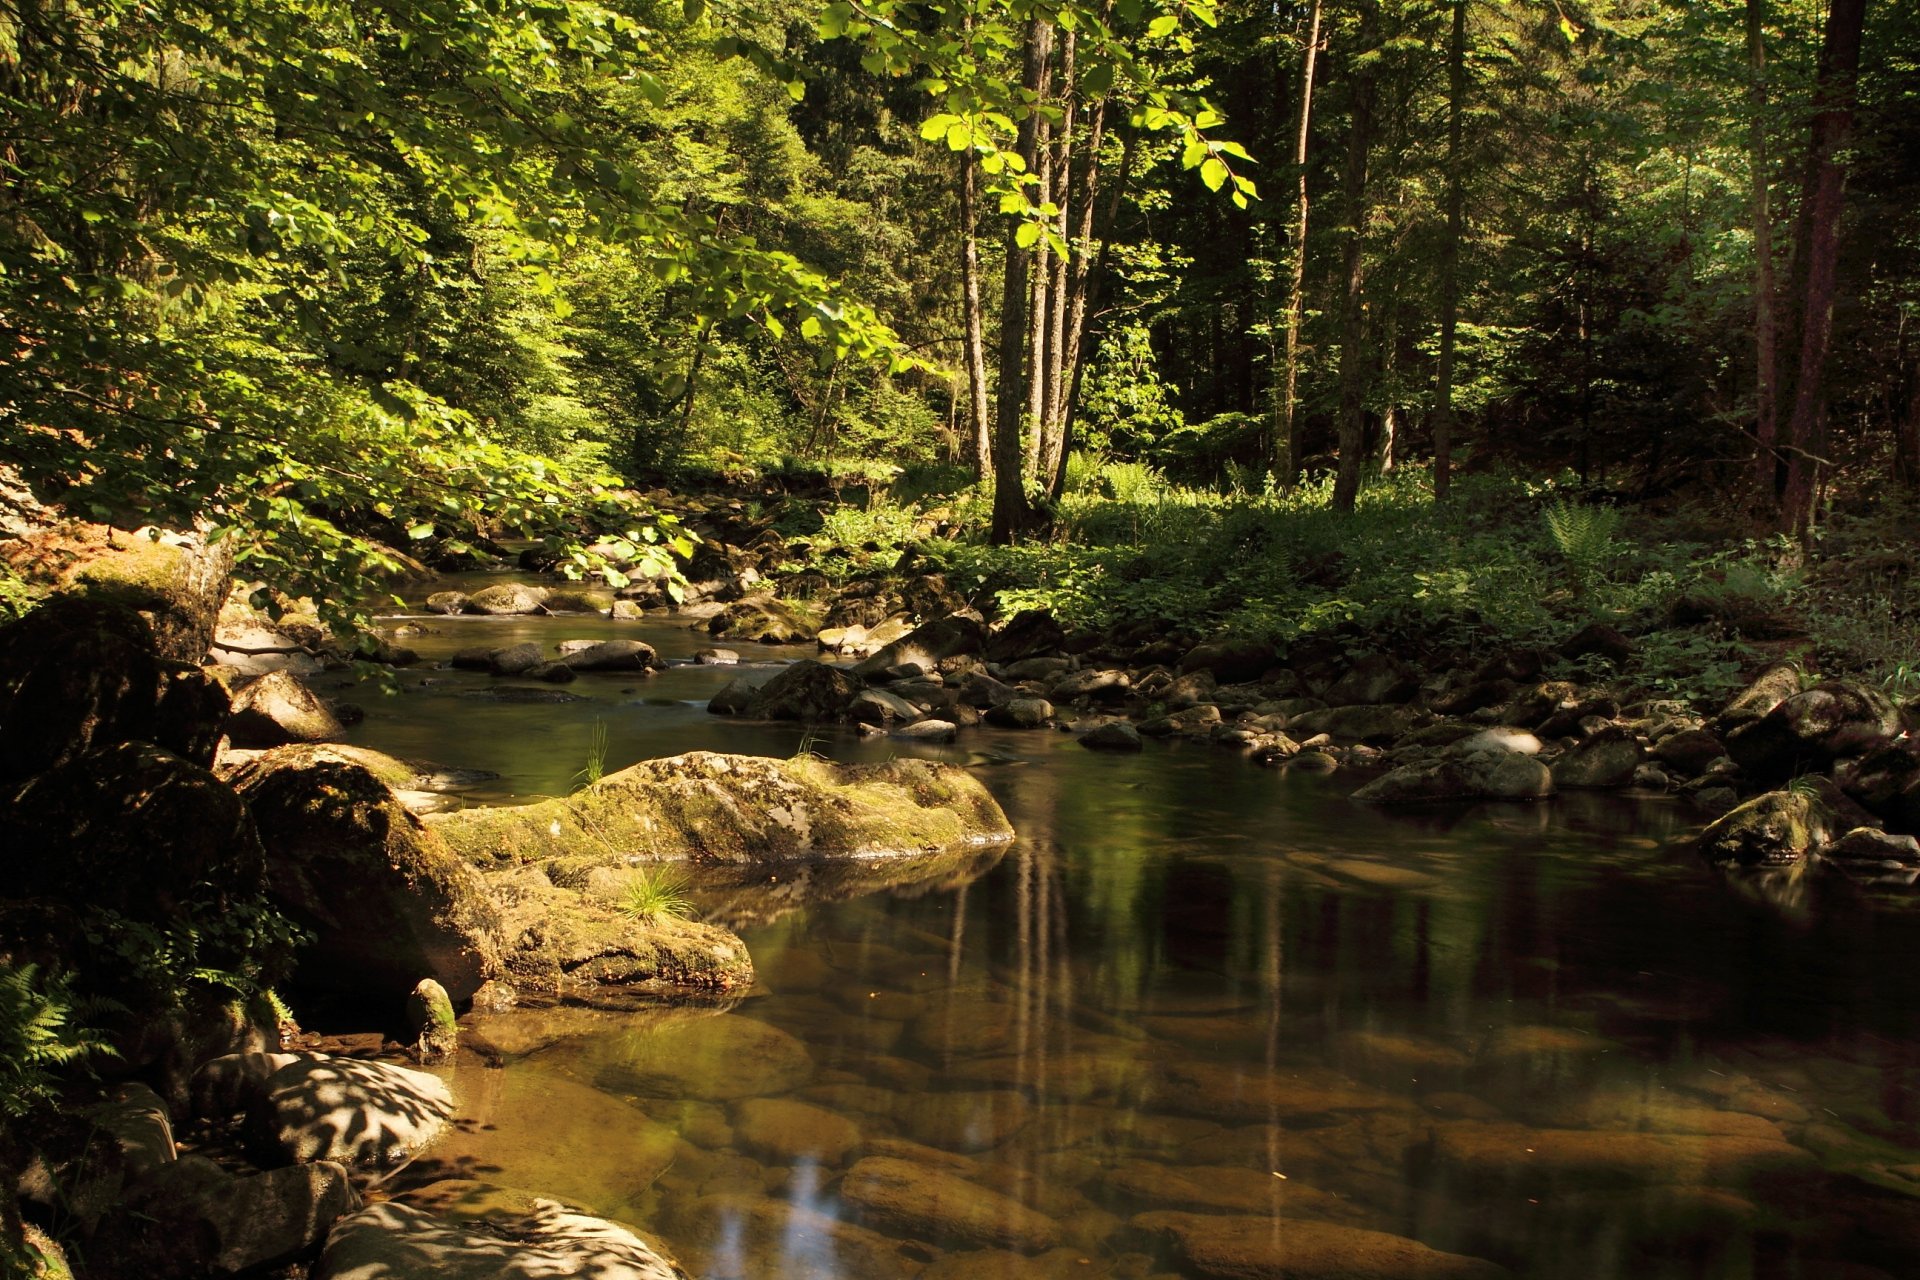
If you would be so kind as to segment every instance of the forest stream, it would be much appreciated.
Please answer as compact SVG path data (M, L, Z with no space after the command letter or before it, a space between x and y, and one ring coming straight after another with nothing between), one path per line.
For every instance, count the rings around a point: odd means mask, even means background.
M552 698L551 687L425 666L400 673L401 695L371 696L353 741L397 756L499 774L466 792L468 804L567 793L604 724L607 768L694 749L867 760L911 752L971 765L1005 807L1019 839L936 881L888 886L880 874L695 883L696 912L742 932L760 979L742 999L674 1007L525 1009L477 1018L449 1075L463 1106L456 1132L394 1182L475 1199L509 1188L552 1195L653 1232L702 1277L940 1276L1230 1274L1233 1253L1344 1247L1365 1276L1479 1275L1477 1257L1532 1277L1843 1276L1851 1263L1920 1275L1920 1227L1901 1188L1920 1178L1920 930L1911 916L1733 891L1684 844L1697 819L1675 801L1594 795L1393 815L1351 804L1352 776L1280 772L1205 746L1160 746L1127 757L1087 751L1062 732L975 730L951 747L710 717L704 702L731 677L801 654L745 645L742 669L691 664L706 638L677 620L432 617L404 640L430 662L469 645L629 636L657 646L664 672L584 677L559 702L501 699L503 687ZM1147 1213L1181 1248L1155 1255L1130 1243Z

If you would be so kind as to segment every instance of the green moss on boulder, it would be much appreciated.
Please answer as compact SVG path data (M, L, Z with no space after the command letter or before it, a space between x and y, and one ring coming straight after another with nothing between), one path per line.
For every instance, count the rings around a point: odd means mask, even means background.
M456 851L483 866L558 860L623 866L631 858L728 863L780 862L840 857L877 857L1010 840L1013 832L999 805L976 778L956 766L911 759L864 765L839 765L807 755L788 760L698 752L644 762L603 778L575 795L523 807L473 810L431 816L432 827Z

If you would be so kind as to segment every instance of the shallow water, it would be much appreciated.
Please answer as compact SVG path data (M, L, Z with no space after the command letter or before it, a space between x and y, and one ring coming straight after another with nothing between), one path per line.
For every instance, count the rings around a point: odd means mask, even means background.
M1692 818L1674 803L1585 797L1401 819L1351 805L1351 778L1284 775L1210 748L1158 745L1135 757L1087 753L1064 734L971 732L959 747L910 749L975 764L1022 837L1010 850L926 882L888 887L824 875L704 887L703 908L743 930L762 981L739 1001L664 1011L531 1010L480 1021L468 1041L484 1052L451 1068L466 1112L462 1132L405 1175L413 1187L451 1176L558 1196L652 1231L698 1276L774 1276L1498 1275L1408 1245L1409 1239L1536 1277L1859 1277L1920 1275L1920 934L1912 919L1831 901L1788 912L1717 885L1678 841ZM698 704L736 671L678 667L650 680L583 676L562 706L501 704L459 697L488 678L416 671L441 683L368 704L356 740L402 755L501 772L488 798L566 791L597 717L608 726L610 766L689 748L791 753L804 731L709 718ZM551 619L429 620L442 634L406 641L431 654L470 644L633 634L675 660L711 642L681 626ZM850 760L905 750L903 744L828 733L811 748Z

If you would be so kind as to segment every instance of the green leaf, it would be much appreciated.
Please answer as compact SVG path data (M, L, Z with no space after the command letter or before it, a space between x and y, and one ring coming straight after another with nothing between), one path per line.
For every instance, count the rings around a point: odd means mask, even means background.
M431 523L419 523L409 527L407 533L409 538L416 541L424 540L432 537L436 531L436 526Z
M1229 171L1225 163L1215 157L1208 157L1200 166L1200 178L1209 190L1219 191L1229 178Z

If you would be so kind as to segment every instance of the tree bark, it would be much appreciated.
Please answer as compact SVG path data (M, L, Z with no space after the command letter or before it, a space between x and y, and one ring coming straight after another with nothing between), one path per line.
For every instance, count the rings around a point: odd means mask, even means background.
M1053 254L1048 281L1048 326L1045 367L1046 401L1040 427L1040 458L1037 474L1054 497L1052 478L1062 469L1067 385L1065 358L1070 319L1068 294L1072 253L1070 244L1067 255ZM1077 120L1077 95L1075 79L1075 34L1069 31L1063 40L1060 73L1063 119L1053 150L1051 186L1060 209L1054 228L1064 244L1070 233L1069 221L1075 192L1072 164L1074 154L1073 133ZM1082 157L1090 167L1091 157Z
M1453 401L1458 317L1460 247L1464 232L1463 124L1466 90L1465 53L1468 0L1454 0L1448 51L1448 90L1445 212L1448 228L1441 248L1439 342L1435 416L1433 430L1433 483L1436 502L1445 502L1450 494L1452 451L1456 421Z
M1018 244L1018 221L1008 228L998 357L999 375L994 451L996 482L990 538L994 544L1009 545L1027 524L1030 514L1024 490L1025 460L1023 429L1028 403L1028 371L1025 360L1030 332L1028 307L1034 252ZM1043 87L1050 54L1051 26L1037 17L1029 22L1025 39L1023 85L1037 96ZM1039 118L1030 112L1019 124L1015 149L1031 169L1036 164L1039 137Z
M1322 0L1313 0L1305 52L1294 160L1297 176L1296 208L1289 266L1290 276L1284 344L1284 364L1274 436L1269 445L1270 462L1284 488L1292 489L1299 471L1296 425L1299 337L1305 314L1304 285L1309 214L1309 198L1307 166L1312 99L1322 16Z
M1342 332L1339 376L1338 467L1332 504L1339 511L1353 511L1360 488L1364 463L1364 385L1368 363L1365 350L1365 244L1369 213L1368 171L1375 87L1373 70L1364 67L1356 74L1347 155L1342 176L1346 220L1343 273L1345 284L1341 313Z
M1041 475L1043 429L1049 413L1048 340L1051 333L1051 253L1044 237L1035 247L1031 280L1028 400L1025 446L1027 475ZM1053 201L1055 152L1051 122L1043 117L1035 119L1036 135L1028 165L1039 181L1034 189L1034 203L1043 206ZM1053 95L1053 33L1049 26L1047 54L1036 90L1037 102L1044 103Z
M965 459L977 480L992 474L993 464L985 365L985 346L977 230L977 180L973 153L969 151L960 158L959 193L962 246L961 261L966 375L968 386L968 410L963 450Z
M1766 147L1767 86L1765 69L1764 0L1746 0L1746 26L1750 71L1750 156L1755 263L1756 413L1755 485L1764 502L1773 502L1778 487L1778 423L1779 401L1774 265Z
M1816 83L1816 106L1809 152L1809 187L1804 199L1807 210L1805 290L1801 310L1799 359L1791 413L1784 425L1782 445L1788 452L1787 480L1780 511L1781 530L1802 535L1811 528L1817 494L1819 465L1827 444L1823 410L1824 376L1831 337L1840 227L1846 172L1841 156L1852 134L1859 62L1867 0L1831 0Z

